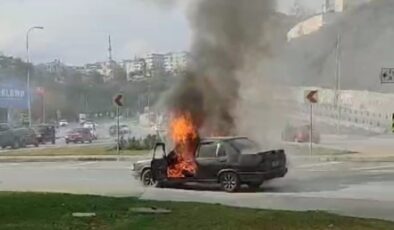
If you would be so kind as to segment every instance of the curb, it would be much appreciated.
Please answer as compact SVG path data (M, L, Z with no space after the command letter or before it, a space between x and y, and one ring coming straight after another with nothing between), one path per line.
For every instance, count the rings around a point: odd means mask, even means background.
M370 157L366 156L329 156L319 157L319 161L339 161L358 162L394 162L394 155L392 156L383 156L379 157L373 156Z
M323 162L337 161L341 162L394 162L394 154L390 155L373 155L367 154L353 153L355 154L350 153L349 154L327 155L303 155L293 156L293 158L298 159L312 159L316 161Z

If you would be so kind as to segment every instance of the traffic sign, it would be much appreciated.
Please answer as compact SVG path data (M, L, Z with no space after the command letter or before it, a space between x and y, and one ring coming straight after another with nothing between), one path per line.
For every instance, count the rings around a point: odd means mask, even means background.
M305 91L305 99L310 103L318 103L318 90L309 90Z
M392 115L392 133L394 133L394 112Z
M124 105L124 101L123 97L124 98L122 94L117 94L114 98L113 100L116 105L121 107L122 106Z
M394 68L382 68L380 76L381 84L387 84L394 83Z

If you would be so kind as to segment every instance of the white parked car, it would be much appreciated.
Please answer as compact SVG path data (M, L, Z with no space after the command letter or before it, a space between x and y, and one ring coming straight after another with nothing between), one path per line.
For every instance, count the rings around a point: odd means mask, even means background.
M61 127L65 127L69 125L68 121L63 119L64 120L60 120L59 122L59 126Z
M96 131L97 125L98 127L97 123L91 121L87 121L83 124L83 128L85 128L89 129L94 139L97 140L98 138L98 136Z

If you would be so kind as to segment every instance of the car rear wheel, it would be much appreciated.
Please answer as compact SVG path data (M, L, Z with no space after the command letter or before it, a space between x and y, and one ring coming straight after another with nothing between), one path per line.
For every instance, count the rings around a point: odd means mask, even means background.
M27 145L25 140L20 140L20 147L25 148L26 146Z
M233 172L225 172L221 174L219 178L219 181L223 190L227 192L234 192L238 190L240 186L240 182L237 174Z
M145 187L149 187L156 186L157 184L157 182L153 179L152 174L152 173L151 169L146 169L146 171L145 169L141 175L141 180L143 184Z

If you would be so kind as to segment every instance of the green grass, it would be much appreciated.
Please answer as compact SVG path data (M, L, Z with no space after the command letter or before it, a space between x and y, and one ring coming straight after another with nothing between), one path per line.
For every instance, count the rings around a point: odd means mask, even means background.
M109 149L103 146L85 146L83 147L60 147L40 149L29 148L27 149L16 150L5 152L0 154L0 156L98 156L113 155L117 155L116 150ZM146 150L127 150L119 152L122 155L128 156L137 155L141 155L146 154L150 151Z
M276 230L332 230L367 230L371 229L378 230L394 229L394 223L373 220L343 217L322 212L299 212L259 210L227 207L219 205L214 205L191 203L141 201L135 198L112 198L93 196L84 196L57 194L10 193L2 192L0 196L0 230L10 229L21 230L35 229L40 230L75 229L81 230L86 229L131 229L142 230L146 229L175 230L218 230L222 229L227 230L259 229ZM168 214L138 214L129 211L131 207L154 207L171 209L172 213ZM95 212L97 217L83 218L71 217L73 212Z

